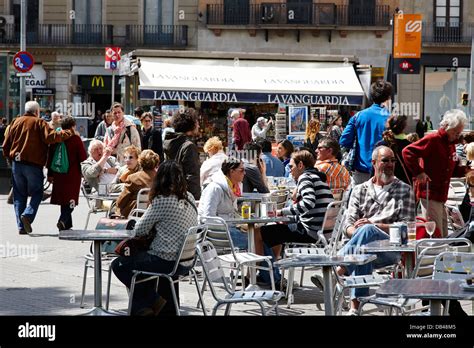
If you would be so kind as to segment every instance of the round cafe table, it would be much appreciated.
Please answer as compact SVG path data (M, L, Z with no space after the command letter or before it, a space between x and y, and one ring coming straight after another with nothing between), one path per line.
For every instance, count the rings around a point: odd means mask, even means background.
M93 241L94 249L94 308L84 315L98 316L117 315L123 315L125 314L105 310L102 306L102 292L101 247L101 243L104 241L120 241L132 236L132 230L64 230L59 232L59 239L63 240L82 241Z

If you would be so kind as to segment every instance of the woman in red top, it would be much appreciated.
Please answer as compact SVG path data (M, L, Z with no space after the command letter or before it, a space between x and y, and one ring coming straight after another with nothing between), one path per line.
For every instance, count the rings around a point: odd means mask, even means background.
M54 184L53 185L51 200L51 204L60 205L61 211L57 226L59 230L72 229L72 213L79 200L79 194L81 182L81 170L80 163L88 158L81 138L76 134L64 142L66 146L69 164L68 172L63 174L55 172L51 170L51 164L54 153L57 146L51 146L48 159L48 181ZM75 131L76 125L76 121L71 117L66 117L61 123L62 130L71 129Z

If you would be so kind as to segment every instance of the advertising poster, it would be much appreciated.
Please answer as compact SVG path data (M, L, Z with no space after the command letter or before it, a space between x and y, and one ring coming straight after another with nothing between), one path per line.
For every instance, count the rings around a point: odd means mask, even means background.
M304 106L289 106L289 130L290 134L305 133L308 121L308 107Z

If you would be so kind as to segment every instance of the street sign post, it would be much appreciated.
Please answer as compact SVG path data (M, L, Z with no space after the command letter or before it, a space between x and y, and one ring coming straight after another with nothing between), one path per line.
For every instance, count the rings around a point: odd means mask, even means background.
M33 68L34 64L34 60L33 56L29 53L25 51L19 51L14 55L13 60L13 65L16 70L21 73L25 73L29 71Z
M472 38L471 48L470 67L469 83L468 90L468 104L467 109L469 113L470 121L470 130L474 130L474 110L472 94L473 94L474 78L474 35Z
M118 62L120 61L121 57L121 48L119 47L106 47L105 50L105 69L113 70L112 71L112 86L111 90L112 94L112 104L114 103L115 89L115 71L118 67Z

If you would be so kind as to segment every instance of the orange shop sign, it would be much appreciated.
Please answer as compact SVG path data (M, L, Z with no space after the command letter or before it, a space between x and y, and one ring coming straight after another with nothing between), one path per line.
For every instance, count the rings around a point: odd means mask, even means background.
M422 24L422 14L401 14L395 15L394 26L394 58L405 58L412 59L421 57Z

